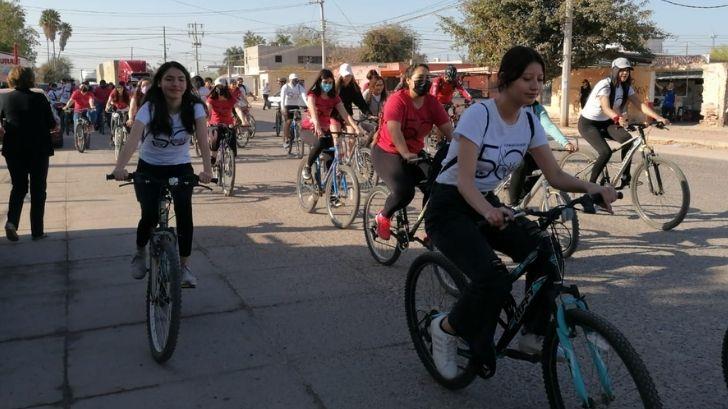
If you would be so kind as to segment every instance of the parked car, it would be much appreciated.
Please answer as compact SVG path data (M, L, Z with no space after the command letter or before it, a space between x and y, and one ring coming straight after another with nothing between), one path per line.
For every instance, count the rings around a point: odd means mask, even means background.
M54 147L59 148L63 147L63 136L58 128L51 132L51 139ZM55 109L51 106L51 111L55 120L57 124L60 124L60 119ZM40 88L31 88L32 91L40 93L44 95L50 104L47 94ZM4 89L0 89L0 94L9 92L14 89L6 88ZM2 146L2 139L0 136L0 146Z

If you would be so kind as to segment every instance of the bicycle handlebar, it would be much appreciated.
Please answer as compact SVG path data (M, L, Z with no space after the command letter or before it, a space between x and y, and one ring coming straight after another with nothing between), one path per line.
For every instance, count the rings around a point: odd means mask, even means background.
M148 183L151 182L171 187L179 185L179 184L203 187L204 189L213 190L209 186L199 183L199 176L193 174L191 175L186 175L179 177L174 177L166 179L153 178L152 176L137 172L130 172L124 180L131 183L127 183L120 186L124 186L138 182L144 181ZM106 180L115 180L115 176L112 174L106 174ZM211 178L211 183L217 183L219 179L215 178Z
M664 129L669 130L664 122L659 121L652 124L650 124L639 122L633 123L629 123L625 129L629 131L643 130L650 127L650 126L654 126L659 129Z

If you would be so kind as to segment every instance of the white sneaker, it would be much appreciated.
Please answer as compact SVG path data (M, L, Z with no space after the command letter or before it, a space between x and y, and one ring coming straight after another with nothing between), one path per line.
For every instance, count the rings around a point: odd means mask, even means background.
M526 332L521 334L518 340L517 350L523 353L533 355L540 355L542 351L544 337L531 333Z
M132 277L136 279L142 279L145 277L147 269L146 252L146 246L138 249L134 255L131 262L131 269Z
M442 321L447 315L442 313L430 323L430 333L432 340L432 350L433 360L438 371L444 379L452 379L456 377L458 370L456 361L457 349L457 338L445 332L440 325Z
M197 284L197 280L191 271L189 266L185 266L182 268L181 287L184 288L196 288Z

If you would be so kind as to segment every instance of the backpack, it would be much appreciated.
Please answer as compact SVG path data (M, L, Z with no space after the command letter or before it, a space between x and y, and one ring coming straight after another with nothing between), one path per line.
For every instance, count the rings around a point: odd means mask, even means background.
M439 175L457 163L457 156L456 156L443 166L442 164L446 158L449 151L450 143L444 144L438 149L433 158L433 163L428 178L428 186L432 186ZM535 127L533 118L531 112L526 111L527 117L531 133L530 137L529 146L535 134ZM484 137L486 135L489 128L489 111L487 106L482 102L479 103L486 109L486 126L483 135ZM486 147L484 143L478 156L478 158L482 156Z

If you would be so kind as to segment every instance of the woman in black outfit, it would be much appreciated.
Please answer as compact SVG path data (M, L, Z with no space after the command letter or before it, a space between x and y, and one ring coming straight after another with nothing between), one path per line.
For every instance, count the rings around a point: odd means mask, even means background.
M31 91L34 84L34 74L32 68L22 67L14 67L8 75L8 83L16 90L0 95L0 135L3 139L2 154L5 158L11 177L12 187L9 201L8 216L5 228L7 238L12 241L19 240L17 230L25 196L28 192L30 179L31 207L31 233L34 241L47 237L44 231L43 220L46 197L47 177L50 156L54 154L50 133L57 125L52 113L50 103L43 94Z
M354 78L353 72L349 64L345 63L339 67L338 76L335 87L347 113L353 117L353 105L357 106L363 115L371 115L368 105L364 99L360 88ZM331 132L340 132L344 121L336 110L331 117L336 120L331 122ZM352 128L346 131L353 133L356 131Z

